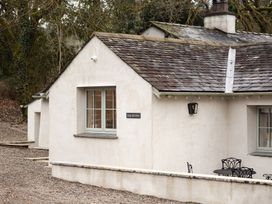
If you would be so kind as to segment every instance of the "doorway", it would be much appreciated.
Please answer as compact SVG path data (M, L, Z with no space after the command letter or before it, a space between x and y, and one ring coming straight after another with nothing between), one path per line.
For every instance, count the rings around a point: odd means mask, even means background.
M39 142L40 126L40 114L41 116L40 112L35 112L34 115L34 138L35 142L34 144L35 146L39 146Z

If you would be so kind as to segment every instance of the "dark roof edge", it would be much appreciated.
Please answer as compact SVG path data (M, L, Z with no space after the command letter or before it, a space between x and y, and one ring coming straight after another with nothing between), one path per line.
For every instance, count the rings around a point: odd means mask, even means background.
M187 96L194 95L213 96L245 96L262 95L272 95L272 90L270 91L245 91L229 93L221 92L201 91L159 91L155 88L153 86L153 93L158 96L165 96L169 95L178 96Z

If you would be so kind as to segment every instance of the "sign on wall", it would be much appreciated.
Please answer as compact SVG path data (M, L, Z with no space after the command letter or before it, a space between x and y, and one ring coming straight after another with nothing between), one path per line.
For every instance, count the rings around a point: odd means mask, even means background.
M141 117L141 113L126 113L126 118L133 119L140 119Z

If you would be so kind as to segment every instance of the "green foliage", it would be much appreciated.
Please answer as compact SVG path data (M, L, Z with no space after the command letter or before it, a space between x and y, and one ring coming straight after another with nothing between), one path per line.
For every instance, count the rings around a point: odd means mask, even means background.
M143 19L145 22L152 21L170 22L175 23L185 24L187 21L189 15L190 9L194 7L193 2L189 0L180 1L178 0L152 0L146 4L145 8L144 6L143 15Z
M143 3L133 0L118 0L120 1L112 0L108 0L107 3L109 9L110 17L109 21L111 26L110 32L125 33L129 33L134 34L138 32L142 29L142 20L140 15L139 15L143 7Z
M235 13L238 20L237 25L238 29L241 30L249 31L253 32L272 33L272 1L270 0L242 0L244 1L236 0L230 0L229 2L230 6L230 10Z
M78 47L88 41L93 31L129 33L133 34L139 33L148 26L149 21L159 21L195 25L203 25L203 18L208 8L208 0L100 0L0 0L0 78L8 79L11 83L12 87L16 90L19 101L24 104L28 103L31 99L32 94L41 90L51 82L72 58L78 50ZM230 4L230 10L236 14L238 19L238 27L242 30L272 33L272 20L271 16L272 8L271 0L229 0Z

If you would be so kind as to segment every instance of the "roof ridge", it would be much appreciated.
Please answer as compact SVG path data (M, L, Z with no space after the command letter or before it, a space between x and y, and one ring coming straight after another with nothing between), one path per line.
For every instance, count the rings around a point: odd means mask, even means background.
M200 29L208 29L203 27L204 26L198 26L185 24L171 23L167 22L153 21L149 21L153 24L157 24L156 23L160 24L173 25L183 27L192 27Z
M224 46L229 47L229 44L220 43L216 42L207 42L198 40L186 39L167 38L163 38L151 36L138 35L132 34L114 33L99 32L95 32L92 34L92 38L93 36L102 37L107 37L122 38L138 40L145 41L165 42L168 43L176 43L193 45L208 46L218 47L219 46Z

